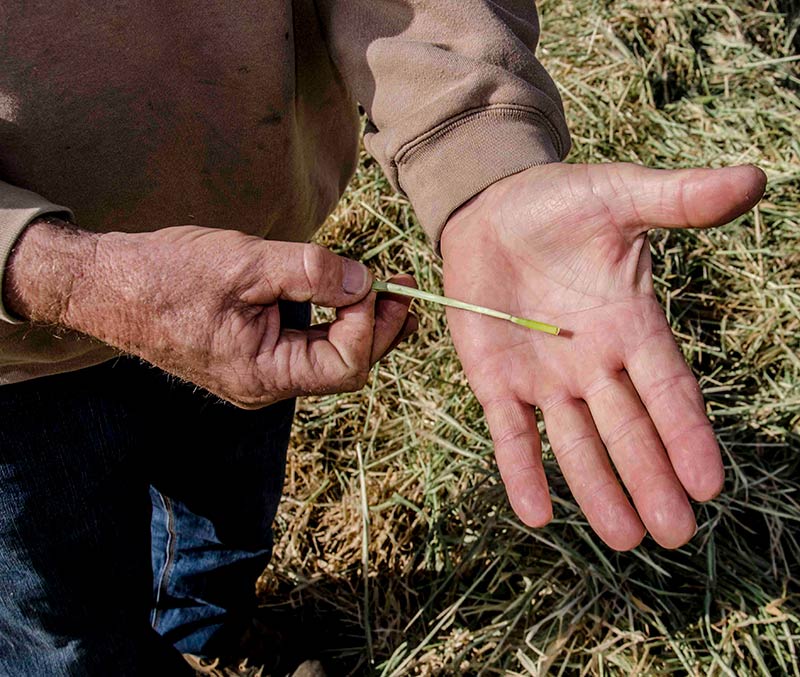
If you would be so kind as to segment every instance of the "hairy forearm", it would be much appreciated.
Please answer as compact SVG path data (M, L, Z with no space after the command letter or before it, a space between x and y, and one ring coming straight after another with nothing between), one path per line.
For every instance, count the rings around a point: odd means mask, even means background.
M21 318L37 323L55 325L80 330L78 316L71 307L73 299L83 287L94 282L94 252L100 236L80 229L57 218L43 217L33 222L21 235L8 262L3 286L4 302L9 310Z
M10 312L33 323L55 326L79 332L100 340L118 349L142 356L153 361L161 360L175 341L167 327L177 310L185 306L190 299L175 290L174 281L169 280L175 265L169 253L147 234L106 233L94 234L55 218L47 217L34 221L21 235L8 262L3 285L4 301ZM194 333L202 333L198 327L194 327Z

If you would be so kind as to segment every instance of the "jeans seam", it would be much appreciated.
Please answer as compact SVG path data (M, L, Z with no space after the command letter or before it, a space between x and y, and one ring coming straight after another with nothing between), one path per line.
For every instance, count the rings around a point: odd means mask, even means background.
M160 611L159 604L162 598L167 592L169 574L174 564L175 546L176 537L174 513L172 508L172 504L169 498L158 492L164 510L166 514L167 540L165 561L159 573L158 582L151 621L151 626L157 630L157 624L160 619Z

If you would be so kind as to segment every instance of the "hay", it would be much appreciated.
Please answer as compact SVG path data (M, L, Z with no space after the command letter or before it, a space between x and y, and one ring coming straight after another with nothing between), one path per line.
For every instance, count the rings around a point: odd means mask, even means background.
M633 161L659 167L719 166L750 161L763 167L771 178L766 197L755 212L716 232L653 233L656 286L686 356L699 378L726 457L727 481L723 496L697 509L699 534L681 551L664 551L648 540L633 553L614 554L591 533L546 450L555 506L555 521L542 531L522 527L506 503L481 410L468 390L439 310L421 306L421 332L377 367L365 392L302 402L288 465L286 495L278 518L276 556L259 587L264 602L286 597L315 611L328 631L308 643L324 648L339 673L572 675L693 674L748 675L800 674L797 643L800 638L800 498L798 472L800 445L800 207L800 82L796 46L796 3L638 0L546 0L540 4L544 36L538 53L561 87L575 143L571 162ZM441 292L441 264L432 256L406 201L393 195L373 162L365 157L347 196L318 241L366 262L380 275L412 271L423 288Z

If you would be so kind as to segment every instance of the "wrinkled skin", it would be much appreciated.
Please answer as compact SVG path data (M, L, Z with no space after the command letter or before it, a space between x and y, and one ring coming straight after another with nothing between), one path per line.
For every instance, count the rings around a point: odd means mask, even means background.
M371 289L372 276L363 264L341 257L317 245L267 241L235 231L189 226L166 228L150 233L111 233L96 235L64 224L39 221L31 225L19 240L6 279L7 306L20 316L38 322L70 328L92 336L202 387L241 408L256 409L290 397L357 390L364 386L371 366L418 327L416 318L408 314L409 299L388 295L377 296ZM278 300L305 302L338 309L332 322L297 330L282 326ZM399 284L414 285L413 277L403 275L392 279Z
M721 225L750 209L762 196L766 179L762 171L750 166L711 170L658 171L627 164L585 165L554 164L530 169L495 183L453 215L447 223L441 241L447 295L557 325L565 330L558 338L466 311L447 310L455 345L473 390L484 408L495 446L496 458L512 507L526 525L542 526L553 517L542 461L535 406L541 411L554 454L574 496L594 530L611 547L622 551L636 546L648 531L661 546L673 549L686 543L697 530L689 498L705 502L721 492L724 478L720 454L698 385L675 343L664 314L654 295L647 230L651 228L703 228ZM614 467L631 498L631 504L615 474Z

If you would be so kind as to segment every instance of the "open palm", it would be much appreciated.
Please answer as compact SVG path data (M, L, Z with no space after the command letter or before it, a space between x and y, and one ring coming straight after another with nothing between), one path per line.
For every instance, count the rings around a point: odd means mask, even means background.
M655 171L634 165L554 165L533 168L499 181L459 210L447 223L441 241L447 295L557 325L564 330L558 338L465 311L447 310L454 341L471 386L485 411L494 442L497 461L512 506L522 520L534 527L548 522L552 514L534 406L541 410L554 454L574 496L593 528L608 545L619 550L637 546L647 529L660 545L676 548L690 539L697 528L688 498L705 501L720 492L724 478L720 454L696 380L682 358L653 291L647 229L657 227L708 227L723 224L752 207L764 192L764 173L752 166L712 170ZM633 507L618 480L617 473L633 501Z

